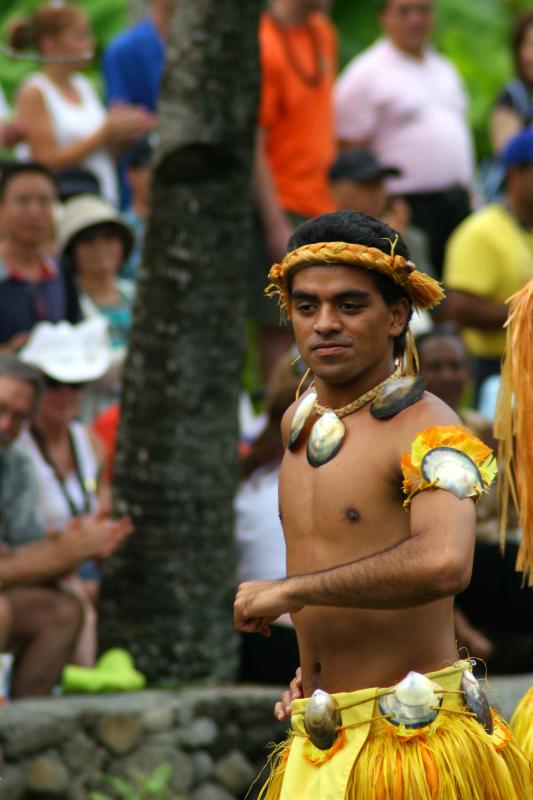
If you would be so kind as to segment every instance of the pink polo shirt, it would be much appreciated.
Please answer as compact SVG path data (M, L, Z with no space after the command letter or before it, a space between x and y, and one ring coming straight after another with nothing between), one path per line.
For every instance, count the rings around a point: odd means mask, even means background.
M466 118L467 101L461 80L451 63L429 48L421 61L397 49L388 39L381 39L349 63L337 81L335 89L336 131L340 141L365 141L382 163L398 167L403 173L401 177L390 179L390 191L400 193L437 191L459 185L468 188L472 180L474 164L472 141Z

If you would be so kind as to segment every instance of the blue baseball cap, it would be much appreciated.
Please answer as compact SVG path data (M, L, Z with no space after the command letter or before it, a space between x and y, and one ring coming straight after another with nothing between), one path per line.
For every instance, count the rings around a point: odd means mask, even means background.
M516 166L524 166L533 162L533 129L529 128L525 128L511 139L507 144L503 150L500 157L502 163L506 169Z

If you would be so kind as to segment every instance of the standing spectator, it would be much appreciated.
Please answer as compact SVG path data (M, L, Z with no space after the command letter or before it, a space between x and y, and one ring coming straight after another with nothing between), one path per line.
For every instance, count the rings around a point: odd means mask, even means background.
M283 256L293 225L307 218L336 209L328 179L328 169L335 155L332 90L337 61L336 37L333 27L321 10L325 5L324 0L271 0L268 10L262 14L259 32L261 71L261 97L255 173L255 197L263 231L264 242L259 246L249 279L250 314L260 327L260 343L263 379L267 379L279 357L289 346L292 336L287 328L279 328L279 313L273 304L265 303L263 295L268 263Z
M106 114L105 109L88 80L77 71L85 66L93 54L93 41L86 15L79 7L65 3L51 3L37 9L31 16L15 22L10 31L10 44L15 50L35 49L41 55L43 63L42 71L33 75L22 85L17 102L18 115L25 130L30 155L57 172L73 166L82 166L94 173L98 180L101 193L110 203L117 204L118 194L115 166L113 159L128 144L153 127L153 117L143 109L128 105L116 105Z
M516 76L503 87L496 100L491 116L490 125L493 153L498 156L510 139L524 127L530 126L533 122L533 10L525 11L519 18L512 33L512 47Z
M156 113L161 80L164 65L166 44L170 30L175 0L150 0L150 13L111 41L105 52L102 64L106 87L106 103L111 107L116 103L132 103L146 109L150 112ZM126 153L120 163L121 195L121 206L128 209L132 201L131 194L132 188L127 171L130 164L130 154Z
M36 479L30 459L16 441L24 424L29 422L38 407L43 386L41 373L11 355L0 357L0 538L0 580L3 605L8 607L7 619L0 623L0 638L4 637L3 646L13 650L16 657L12 686L14 697L45 694L56 684L62 668L71 656L82 622L81 607L76 599L63 591L51 581L74 570L86 558L109 555L131 529L128 519L112 522L103 516L72 520L67 526L63 537L53 540L46 539L37 514L37 492ZM9 630L1 629L9 622Z
M428 46L434 18L433 0L382 0L380 22L384 36L347 66L338 80L335 95L337 133L342 145L369 146L383 163L392 163L401 170L401 176L390 180L390 192L405 195L412 209L414 224L425 230L430 238L432 263L437 276L441 276L445 243L453 229L470 211L469 191L473 175L472 142L466 119L467 102L461 81L453 65Z
M505 346L505 333L503 326L507 318L506 300L521 288L533 275L533 129L525 129L511 140L502 154L502 159L506 172L505 202L487 205L474 213L460 225L451 237L447 248L444 281L448 290L445 311L446 317L464 328L464 339L474 359L474 377L477 397L481 383L488 377L499 373L501 357Z
M386 178L401 176L401 172L395 166L381 164L370 151L364 148L351 148L341 151L331 166L329 173L331 183L338 210L349 210L358 211L383 219L397 231L406 243L418 269L432 275L433 271L429 257L429 247L426 234L411 223L411 212L402 196L389 196L387 192Z
M107 102L111 105L118 102L130 103L141 106L151 112L156 113L160 86L165 57L165 49L175 4L175 0L150 0L150 13L134 25L121 33L110 42L104 54L102 66L106 85Z
M0 350L5 351L15 350L22 345L35 324L41 320L58 321L64 318L66 313L66 299L63 279L54 260L47 254L46 249L53 237L53 205L56 199L56 190L53 176L46 167L35 163L13 164L5 168L0 178L0 223L2 234L0 245Z

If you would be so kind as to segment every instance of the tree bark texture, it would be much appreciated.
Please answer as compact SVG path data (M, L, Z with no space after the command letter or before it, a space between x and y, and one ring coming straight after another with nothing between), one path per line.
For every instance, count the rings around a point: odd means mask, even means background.
M115 468L116 508L130 511L136 531L120 552L106 564L101 596L100 647L124 646L134 655L137 665L155 683L198 680L220 681L235 678L237 643L231 619L235 576L232 502L238 476L237 441L237 410L244 337L244 294L251 236L251 174L258 94L257 29L260 3L249 0L198 0L177 3L167 53L167 63L159 106L160 122L151 205L129 353L124 374L122 419Z

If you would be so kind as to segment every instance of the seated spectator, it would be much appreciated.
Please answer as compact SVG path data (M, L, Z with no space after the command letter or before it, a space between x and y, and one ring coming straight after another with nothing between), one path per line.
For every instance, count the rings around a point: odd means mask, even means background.
M526 129L511 140L502 155L506 173L505 202L490 204L473 213L455 230L447 244L444 277L444 282L448 291L443 313L446 317L464 328L464 339L473 358L476 403L480 386L486 378L499 373L505 342L504 324L507 318L507 299L522 287L533 274L533 129Z
M73 326L65 322L55 326L45 322L37 326L20 354L21 360L40 369L45 377L45 387L40 405L28 429L21 434L20 443L30 457L36 473L38 498L37 509L40 526L49 537L60 535L72 518L89 516L98 510L102 497L107 502L106 487L98 483L104 456L98 440L80 423L76 421L85 385L105 373L109 365L111 357L104 320L95 319ZM78 571L78 579L70 578L69 585L95 606L100 574L94 562L87 562ZM92 665L95 655L95 620L80 646L77 660L84 665ZM86 604L87 629L92 616L90 606Z
M239 581L283 578L286 574L285 545L278 509L278 479L280 466L284 451L280 427L283 414L294 400L297 389L304 376L305 365L300 369L301 360L294 367L295 353L291 351L280 359L269 383L267 397L267 420L265 428L252 444L243 463L243 479L235 499L236 522L235 527L239 566ZM242 635L241 680L273 684L283 684L289 681L299 663L299 657L296 636L288 614L271 625L271 637Z
M83 68L92 58L94 45L87 16L80 7L67 3L50 3L37 9L32 15L17 21L12 26L9 38L11 46L17 50L37 50L42 60L42 70L29 77L22 86L17 101L17 115L25 131L29 155L57 172L71 166L82 166L94 173L99 183L101 193L111 204L118 204L118 186L114 158L126 147L153 127L155 123L153 115L139 107L119 103L107 112L90 83L78 70Z
M476 542L472 579L469 587L456 600L456 632L459 646L465 646L472 656L485 659L492 673L529 671L533 669L533 589L522 586L522 578L515 570L518 543L507 543L504 558L499 548L497 501L495 489L490 490L482 496L476 508L477 517ZM468 352L456 329L448 324L435 327L432 331L417 338L421 374L427 379L428 390L442 399L456 411L463 423L490 446L494 446L490 423L475 411L459 405L470 379L470 362Z
M47 252L50 242L54 237L53 210L56 194L54 179L46 167L36 163L14 164L5 168L0 177L0 228L1 232L0 251L0 350L5 352L17 350L24 343L35 323L44 320L55 322L64 319L67 313L66 291L63 279L57 265ZM72 315L76 314L75 303L72 303Z
M10 355L0 357L0 509L0 605L4 612L4 623L0 622L0 637L4 637L3 647L13 650L16 658L12 684L13 697L47 694L57 681L62 668L70 659L79 634L82 618L81 604L74 596L62 590L54 580L72 571L87 558L109 556L132 529L127 518L114 522L101 515L79 518L69 522L62 537L52 540L46 539L37 514L37 484L31 460L16 441L24 425L37 410L43 387L41 373ZM7 631L3 627L9 622L11 627Z
M121 369L126 352L132 319L132 307L134 287L131 282L119 277L119 272L132 250L134 239L132 231L114 208L99 198L88 194L70 199L63 207L58 232L58 250L66 281L74 280L78 294L81 313L85 319L102 317L107 320L113 352L112 365L104 377L86 393L82 409L83 418L91 423L96 415L119 399Z

